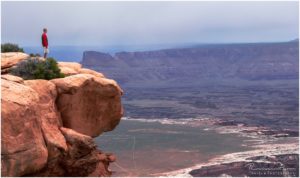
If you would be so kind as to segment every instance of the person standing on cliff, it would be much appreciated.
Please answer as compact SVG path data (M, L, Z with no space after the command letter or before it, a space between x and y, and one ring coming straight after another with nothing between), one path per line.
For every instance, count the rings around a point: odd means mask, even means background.
M42 40L42 45L44 49L44 58L46 59L47 58L47 54L49 53L48 45L47 30L46 28L43 29Z

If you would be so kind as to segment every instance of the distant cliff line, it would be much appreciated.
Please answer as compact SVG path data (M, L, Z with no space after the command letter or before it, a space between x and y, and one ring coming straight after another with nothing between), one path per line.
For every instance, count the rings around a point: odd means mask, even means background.
M196 77L198 83L203 83L207 80L221 80L225 79L234 80L281 80L298 79L299 53L299 44L297 40L283 43L262 43L230 44L206 45L187 48L170 49L139 52L121 52L117 53L113 56L109 54L95 51L85 51L83 55L82 64L85 67L100 71L108 76L113 78L122 84L133 84L138 83L142 84L149 81L154 84L159 82L172 83L178 83L179 81L190 82L194 82Z
M252 42L254 43L221 43L201 44L195 45L197 44L191 45L179 45L182 47L170 47L158 49L152 49L146 50L148 49L138 50L113 50L118 52L104 52L100 50L85 50L83 53L83 57L81 63L83 62L84 57L84 53L93 53L93 52L101 54L107 57L112 59L116 59L121 58L122 54L126 54L128 53L132 54L149 53L155 53L161 51L183 50L186 49L205 48L227 47L232 47L237 46L235 47L242 46L263 46L261 47L268 45L279 45L293 43L299 43L299 39L297 38L295 39L290 41L284 42L262 42L258 43Z

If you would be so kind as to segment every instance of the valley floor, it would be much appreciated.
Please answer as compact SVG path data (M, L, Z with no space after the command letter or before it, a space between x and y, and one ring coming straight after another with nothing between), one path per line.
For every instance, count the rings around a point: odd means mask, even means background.
M299 137L298 98L298 80L281 82L272 81L243 85L239 83L235 85L202 86L149 88L124 88L125 93L123 102L125 109L125 117L115 131L105 134L96 140L100 148L107 152L115 152L118 159L111 167L115 176L214 176L222 175L243 176L261 176L265 174L269 176L297 176L299 168L298 159ZM252 171L248 165L253 165L261 171ZM272 168L269 172L265 172L265 167ZM285 169L281 169L283 164Z
M96 142L102 150L114 152L117 156L117 161L111 165L113 176L211 176L218 176L215 174L220 174L220 164L223 168L227 164L231 169L235 168L241 172L241 177L244 172L246 163L251 163L250 157L264 156L257 162L270 163L266 156L272 158L273 155L292 155L291 161L294 161L290 168L298 168L298 161L294 162L298 157L298 137L292 137L277 133L274 135L267 135L263 133L265 129L261 127L249 127L241 125L228 125L224 126L221 122L207 118L173 119L141 119L123 118L122 122L115 131L107 133L100 137L96 138ZM203 174L203 167L209 170L209 174ZM231 163L235 165L241 164L240 167L231 165ZM223 172L230 175L230 172Z

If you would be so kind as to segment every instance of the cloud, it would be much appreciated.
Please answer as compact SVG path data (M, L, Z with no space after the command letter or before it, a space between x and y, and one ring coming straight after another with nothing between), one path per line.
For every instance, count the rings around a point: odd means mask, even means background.
M203 43L236 42L275 41L280 41L289 40L298 37L298 2L204 2L199 1L187 2L100 2L71 2L42 2L33 1L29 2L2 2L2 41L6 42L10 41L25 45L39 45L42 28L47 27L49 31L49 37L50 43L58 45L134 45L178 43Z

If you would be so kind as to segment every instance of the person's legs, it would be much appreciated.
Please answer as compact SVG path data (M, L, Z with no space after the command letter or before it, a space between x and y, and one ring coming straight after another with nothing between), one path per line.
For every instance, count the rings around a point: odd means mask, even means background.
M45 46L44 48L44 57L46 60L47 56L48 52L49 52L47 48Z

